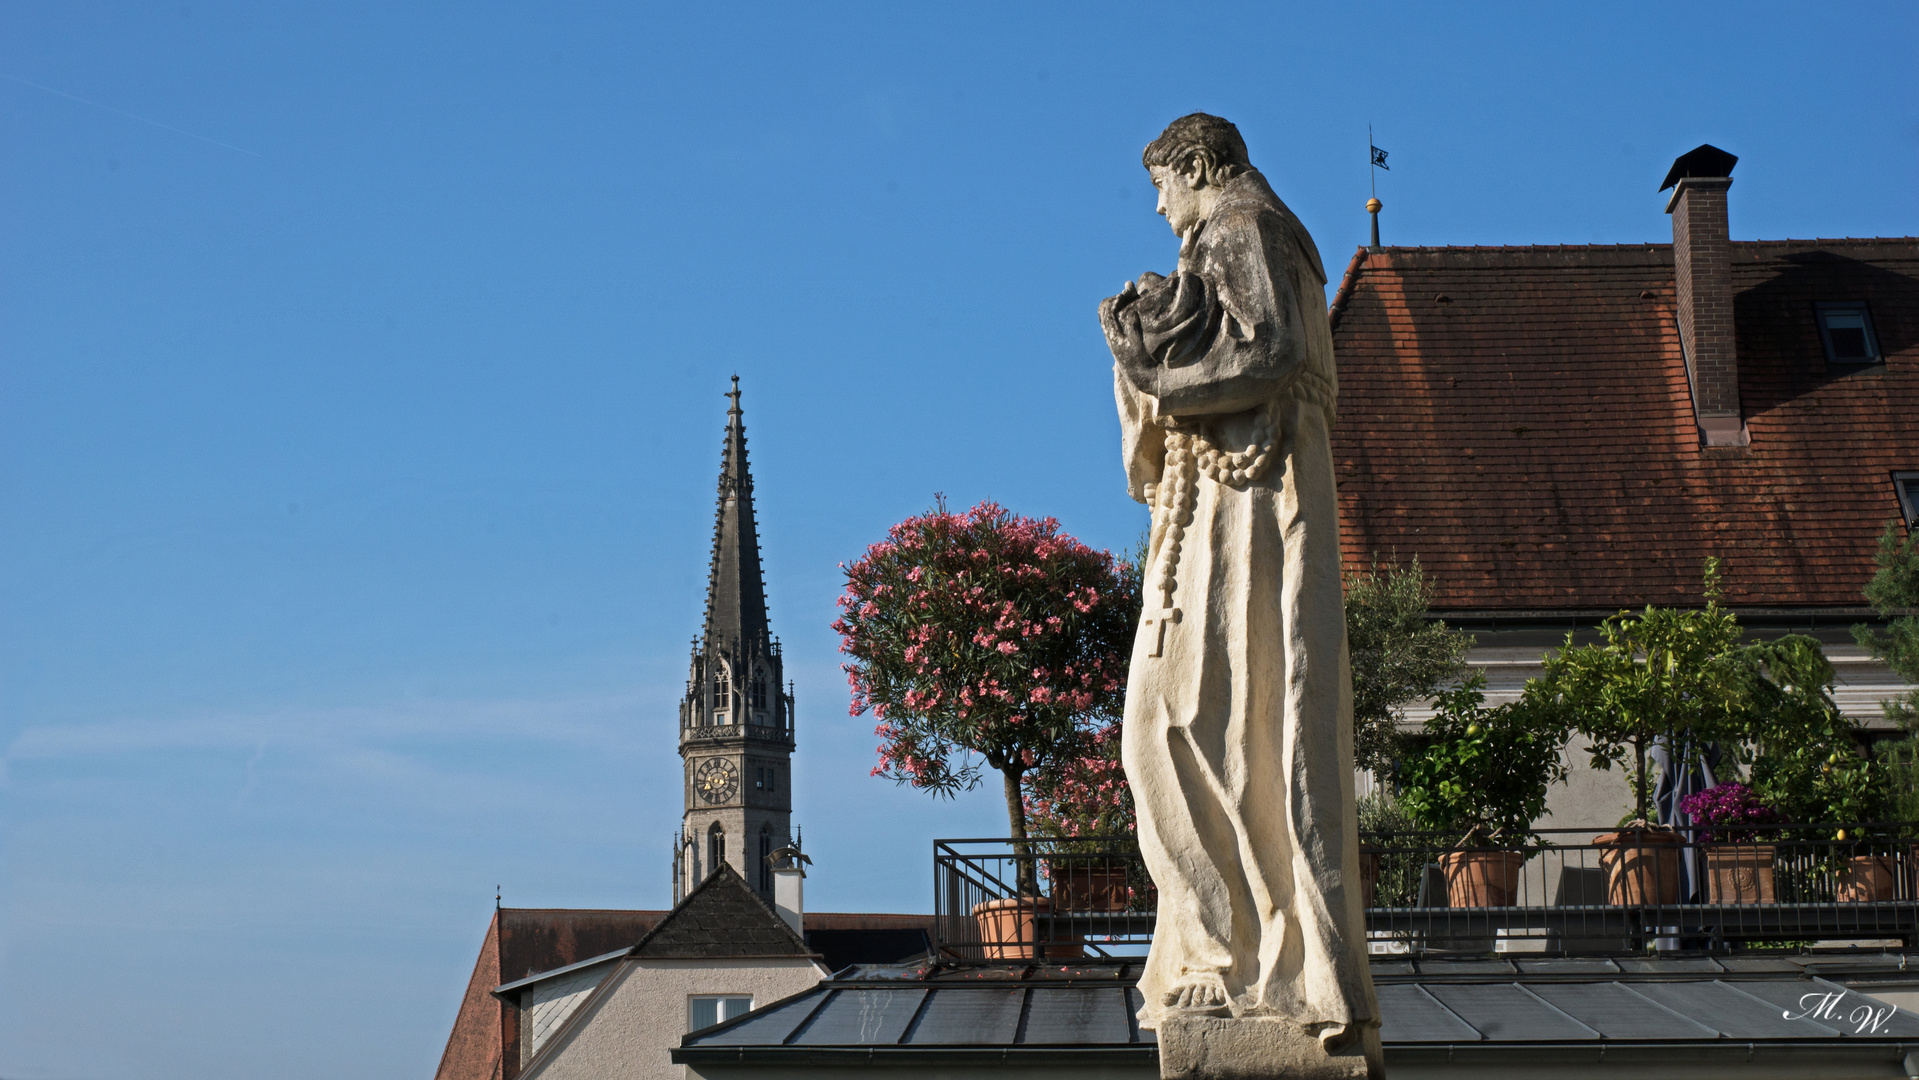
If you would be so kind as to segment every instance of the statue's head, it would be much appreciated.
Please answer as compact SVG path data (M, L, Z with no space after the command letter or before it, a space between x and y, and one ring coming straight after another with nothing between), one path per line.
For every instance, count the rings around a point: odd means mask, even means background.
M1192 225L1208 216L1223 183L1251 168L1245 144L1235 125L1223 118L1198 112L1176 119L1144 151L1142 159L1159 191L1158 212L1166 217L1174 231L1183 236Z

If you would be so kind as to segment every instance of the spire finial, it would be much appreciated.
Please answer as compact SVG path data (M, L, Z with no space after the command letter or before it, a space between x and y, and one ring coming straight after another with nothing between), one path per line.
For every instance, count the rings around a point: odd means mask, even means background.
M732 389L722 396L728 396L732 401L732 407L728 410L730 414L741 414L740 402L741 392L739 386L739 378L736 373L732 378Z

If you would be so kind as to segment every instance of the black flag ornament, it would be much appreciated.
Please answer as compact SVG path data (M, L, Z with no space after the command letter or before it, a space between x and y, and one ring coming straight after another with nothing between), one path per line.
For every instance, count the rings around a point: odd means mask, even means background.
M1376 167L1390 171L1389 167L1387 163L1388 152L1376 146L1371 146L1371 164Z

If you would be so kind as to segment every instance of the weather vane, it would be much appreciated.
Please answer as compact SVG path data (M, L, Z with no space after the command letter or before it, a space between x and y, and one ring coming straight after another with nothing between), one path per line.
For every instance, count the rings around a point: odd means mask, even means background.
M1371 239L1370 248L1376 251L1381 247L1380 240L1378 215L1384 204L1376 196L1376 170L1382 169L1390 171L1387 161L1388 153L1374 144L1372 126L1368 124L1369 146L1369 180L1371 184L1371 196L1365 206L1371 216Z

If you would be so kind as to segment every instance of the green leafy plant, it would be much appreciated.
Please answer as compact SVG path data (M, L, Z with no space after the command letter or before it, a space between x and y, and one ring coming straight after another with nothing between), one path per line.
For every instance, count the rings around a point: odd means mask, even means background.
M1902 538L1898 524L1889 523L1879 542L1875 558L1878 569L1863 591L1868 601L1882 618L1888 619L1883 632L1863 623L1852 628L1855 639L1908 683L1919 683L1919 533L1906 533ZM1881 703L1887 717L1909 732L1919 731L1919 690L1913 690Z
M1805 635L1787 635L1775 641L1746 646L1742 655L1749 664L1749 688L1746 695L1747 731L1755 751L1751 769L1751 786L1761 800L1801 822L1864 822L1882 820L1890 806L1886 767L1863 751L1863 729L1840 712L1830 693L1836 676L1818 641Z
M1919 534L1903 533L1897 523L1889 523L1880 539L1875 558L1878 570L1865 588L1866 599L1887 623L1883 631L1864 624L1853 627L1854 638L1908 683L1919 683ZM1886 717L1906 732L1903 739L1881 743L1874 759L1885 786L1885 809L1887 817L1906 822L1919 821L1919 690L1912 690L1880 703Z
M1382 567L1376 558L1368 571L1348 577L1345 589L1345 608L1352 675L1355 764L1384 777L1402 748L1398 730L1405 704L1431 696L1460 677L1473 638L1428 617L1433 588L1416 558L1406 565Z
M1567 734L1552 709L1534 697L1489 708L1484 704L1484 676L1476 671L1461 684L1438 695L1434 716L1425 725L1433 741L1401 763L1399 801L1409 816L1428 830L1465 833L1462 846L1479 845L1517 847L1538 838L1531 825L1543 814L1549 785L1564 779L1566 771L1562 753Z
M1377 790L1358 799L1358 817L1362 849L1377 849L1379 872L1375 885L1373 907L1401 908L1415 906L1426 859L1423 837L1417 836L1421 826L1390 791Z
M1719 560L1707 559L1704 576L1706 607L1702 610L1648 607L1638 617L1623 611L1606 619L1599 628L1603 641L1580 647L1569 632L1563 651L1546 659L1546 674L1528 687L1528 695L1549 699L1571 727L1589 738L1592 765L1606 770L1632 756L1636 820L1648 818L1647 751L1662 737L1684 759L1687 749L1720 739L1745 739L1746 708L1753 684L1750 659L1741 650L1742 632L1733 613L1717 605L1720 577Z

